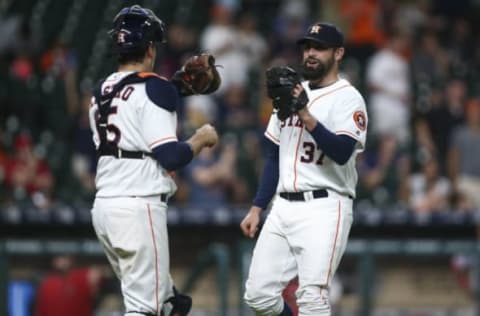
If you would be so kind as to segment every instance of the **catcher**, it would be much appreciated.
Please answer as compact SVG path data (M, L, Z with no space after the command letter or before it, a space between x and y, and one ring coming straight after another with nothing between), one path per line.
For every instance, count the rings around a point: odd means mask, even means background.
M151 10L135 5L122 9L113 20L113 29L109 32L119 64L118 71L111 74L95 88L89 115L98 157L96 180L96 196L92 211L92 222L97 236L114 271L120 280L126 315L175 316L187 315L192 305L190 297L176 292L169 271L169 256L167 226L167 203L176 190L176 185L168 172L184 167L204 148L214 146L218 140L217 132L211 125L207 124L197 129L193 136L185 141L179 141L176 134L177 124L176 110L180 96L212 93L220 86L220 79L214 64L214 56L202 55L191 57L182 69L177 72L171 81L162 78L152 72L157 50L155 44L163 42L165 29L163 23Z

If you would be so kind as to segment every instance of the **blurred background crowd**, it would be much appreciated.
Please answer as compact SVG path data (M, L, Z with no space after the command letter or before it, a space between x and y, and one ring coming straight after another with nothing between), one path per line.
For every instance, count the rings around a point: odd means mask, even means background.
M220 131L221 145L203 153L186 168L175 174L178 187L171 209L180 208L202 210L191 214L195 222L211 216L222 223L225 215L237 208L241 219L254 196L263 161L263 133L272 110L264 85L264 70L273 65L289 65L297 69L302 56L295 42L313 21L327 21L338 25L346 35L346 51L341 70L342 75L360 90L366 101L369 114L369 131L366 151L358 159L359 182L357 192L355 223L374 222L383 214L403 214L401 219L394 216L391 220L403 222L408 215L421 224L434 222L472 225L480 208L480 47L480 2L476 0L220 0L100 0L0 0L0 194L0 222L7 228L27 223L89 223L94 191L96 156L88 123L88 112L92 88L97 81L116 69L115 59L110 56L108 32L114 15L123 7L137 3L153 9L166 24L167 43L160 48L155 71L168 78L193 54L206 51L214 54L223 80L220 90L211 96L195 96L184 99L179 109L179 139L189 137L196 128L207 122L211 123ZM467 257L455 257L452 264L457 272L469 265ZM78 278L82 282L91 274L83 271ZM459 275L464 287L469 288L465 275ZM429 265L423 272L433 271Z
M320 20L337 24L346 34L346 52L341 73L362 92L369 110L369 136L367 149L359 159L358 208L387 210L393 208L409 209L420 216L444 212L470 212L480 206L480 71L479 2L474 0L402 1L387 0L297 1L252 0L170 1L136 1L152 9L165 21L167 42L161 49L156 66L157 73L170 77L192 53L207 51L216 56L223 81L220 90L212 96L196 96L185 98L179 110L179 136L186 137L205 122L213 123L221 133L221 145L205 153L187 168L176 174L179 190L175 198L175 204L215 207L249 204L254 195L262 165L262 135L272 107L264 90L264 70L274 64L299 65L300 53L295 42L310 23ZM115 11L133 1L112 1L78 0L74 2L51 0L22 1L2 0L0 4L0 73L0 202L5 221L22 221L18 210L40 219L54 209L88 210L94 193L95 153L91 140L87 116L92 85L115 69L115 61L109 54L109 42L106 34ZM65 221L75 216L67 213Z

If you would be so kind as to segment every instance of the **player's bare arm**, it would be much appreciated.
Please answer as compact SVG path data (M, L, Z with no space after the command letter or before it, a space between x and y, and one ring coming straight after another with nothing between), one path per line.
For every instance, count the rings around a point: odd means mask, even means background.
M240 225L242 231L245 236L253 239L258 229L258 227L260 220L260 214L262 210L260 207L256 206L252 206L247 214L242 221Z
M210 124L206 124L201 127L197 129L193 136L186 141L190 145L194 155L195 156L200 152L202 148L207 147L211 147L215 145L218 141L218 135L214 127Z

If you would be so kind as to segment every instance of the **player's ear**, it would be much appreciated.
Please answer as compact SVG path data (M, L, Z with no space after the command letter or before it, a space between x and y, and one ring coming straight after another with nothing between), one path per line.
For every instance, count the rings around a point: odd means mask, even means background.
M150 44L148 46L146 53L146 57L153 59L155 58L156 52L156 48L154 44L155 43L150 42Z
M343 58L345 51L344 47L337 47L339 48L335 48L334 53L335 60L338 62Z

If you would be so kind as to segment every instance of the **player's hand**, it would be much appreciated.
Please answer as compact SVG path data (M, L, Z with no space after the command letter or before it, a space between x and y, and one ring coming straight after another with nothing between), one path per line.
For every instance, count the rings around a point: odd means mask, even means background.
M208 147L212 147L216 144L217 144L219 138L217 132L213 126L209 124L204 125L195 131L198 136L202 141L203 145Z
M260 220L260 213L262 209L256 206L252 206L249 211L248 213L242 221L240 225L242 231L245 236L253 239L258 229L258 227Z
M304 89L302 85L300 84L296 84L293 90L292 89L292 94L295 98L299 97L302 92Z

